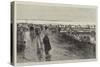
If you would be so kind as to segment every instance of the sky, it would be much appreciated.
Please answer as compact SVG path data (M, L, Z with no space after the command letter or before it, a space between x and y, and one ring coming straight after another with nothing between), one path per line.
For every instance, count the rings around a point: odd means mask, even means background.
M25 19L25 21L27 20L29 22L33 22L35 19L36 23L56 23L60 24L58 23L67 24L96 24L97 20L96 18L97 16L97 11L95 6L87 6L71 5L66 5L52 4L34 3L30 3L24 2L26 3L18 3L20 2L16 3L16 9L15 7L16 11L15 9L16 17L16 18L19 22L19 20L24 21ZM39 22L42 21L44 22ZM49 22L50 21L52 22Z

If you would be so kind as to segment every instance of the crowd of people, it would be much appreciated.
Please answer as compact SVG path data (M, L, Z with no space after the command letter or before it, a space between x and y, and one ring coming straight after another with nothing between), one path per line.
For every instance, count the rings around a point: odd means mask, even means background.
M96 26L94 25L56 25L51 28L53 28L54 27L56 32L59 33L63 33L71 37L72 37L77 40L86 42L90 42L94 44L96 43ZM52 30L53 32L55 31L53 30Z
M32 51L34 58L36 61L40 61L44 59L45 60L49 60L47 61L51 60L47 58L49 57L50 59L50 55L49 52L51 49L51 47L48 35L48 27L46 26L35 24L27 24L23 23L25 24L21 23L17 25L17 50L18 54L22 54L24 59L25 57L26 59L25 54L25 50L30 49Z
M32 24L24 23L21 23L17 24L17 50L18 54L22 54L25 59L25 50L27 49L31 49L32 47L32 52L30 53L34 53L33 57L34 56L36 60L42 61L44 59L46 61L50 61L50 57L51 57L50 53L49 53L52 48L51 47L49 36L49 32L53 33L51 34L55 33L57 35L61 35L59 34L64 35L62 34L72 37L74 39L79 41L80 42L89 42L95 44L96 44L96 35L95 30L96 32L95 25L82 25L84 26L78 25L65 25L59 24L55 25L49 24L48 25L44 24ZM66 37L65 35L63 38L63 40L65 36Z

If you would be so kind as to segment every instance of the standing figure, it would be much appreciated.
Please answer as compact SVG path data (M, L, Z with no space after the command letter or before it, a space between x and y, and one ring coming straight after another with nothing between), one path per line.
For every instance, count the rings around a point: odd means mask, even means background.
M49 55L49 50L50 52L51 47L49 39L47 35L45 35L43 39L43 41L45 49L45 54L48 55Z
M24 35L26 36L24 36L24 40L26 43L26 49L31 47L31 41L29 28L27 26L27 28Z
M35 33L34 35L34 27L32 25L30 28L30 33L31 41L33 41L34 37Z
M50 61L51 56L50 56L49 52L51 49L50 41L48 35L48 30L47 29L49 28L45 27L45 31L43 41L45 54L47 56L45 57L46 61Z
M41 31L39 27L37 27L35 28L36 38L36 42L37 50L37 54L39 61L42 61L43 55L43 47L40 35L41 33Z
M25 58L28 62L29 61L33 58L31 58L32 54L31 56L32 48L31 47L32 43L30 35L30 31L28 26L25 32L25 35L24 39L26 47L25 50Z

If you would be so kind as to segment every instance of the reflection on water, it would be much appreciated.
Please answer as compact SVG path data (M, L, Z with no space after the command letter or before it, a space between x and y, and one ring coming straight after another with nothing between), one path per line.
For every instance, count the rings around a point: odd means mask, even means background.
M51 61L51 55L48 55L45 57L46 61Z
M51 56L52 55L48 54L44 56L43 51L42 50L38 50L37 54L38 58L37 56L39 62L40 61L51 61Z

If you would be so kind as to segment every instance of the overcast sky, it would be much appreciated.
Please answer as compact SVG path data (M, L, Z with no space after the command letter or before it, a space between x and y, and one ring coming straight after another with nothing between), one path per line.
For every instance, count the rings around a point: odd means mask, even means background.
M51 5L46 5L46 6L42 4L31 4L33 3L29 4L31 3L24 4L18 3L16 6L16 19L19 19L17 20L23 19L23 20L25 19L32 20L36 19L34 20L44 20L48 21L49 20L56 21L67 22L71 22L69 23L73 22L77 22L78 24L78 21L80 25L81 23L88 24L86 23L90 24L89 23L91 24L95 24L96 22L96 8L94 7L90 7L90 8L85 6L84 8L84 6L80 7L76 7L71 5L70 7L70 5L66 6L65 5L63 6L59 6L55 5L57 6L50 4Z

